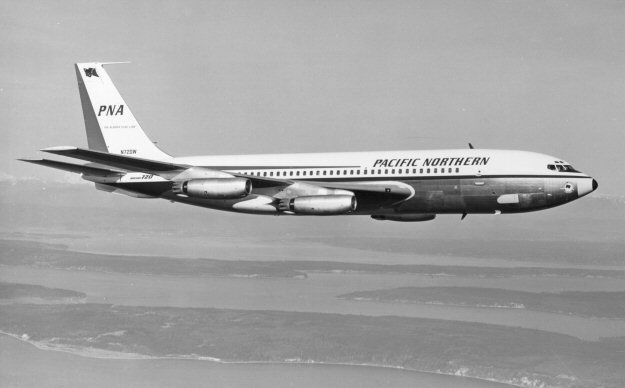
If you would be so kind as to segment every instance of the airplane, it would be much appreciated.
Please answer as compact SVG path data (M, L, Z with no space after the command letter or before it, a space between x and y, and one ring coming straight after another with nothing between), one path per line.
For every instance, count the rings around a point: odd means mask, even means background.
M195 156L173 157L159 149L146 135L103 67L116 62L75 63L75 68L89 148L66 146L46 148L40 151L89 162L80 164L50 159L19 159L24 161L80 174L83 179L95 183L96 189L142 198L162 198L170 201L233 212L270 215L366 215L376 220L413 222L433 220L438 214L459 214L463 220L467 214L495 214L537 211L568 203L597 189L598 184L595 179L577 170L561 158L527 151L477 149L470 144L468 149L417 150L397 151Z

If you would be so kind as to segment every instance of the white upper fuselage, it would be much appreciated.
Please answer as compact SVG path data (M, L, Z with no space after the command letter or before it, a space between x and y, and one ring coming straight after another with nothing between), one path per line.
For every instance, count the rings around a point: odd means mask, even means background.
M379 151L373 152L345 152L323 153L234 155L201 156L179 157L174 159L174 163L208 167L235 173L270 177L289 178L295 180L320 179L331 176L335 179L341 177L357 178L361 177L370 179L374 177L399 179L403 176L417 177L480 176L563 176L559 169L550 170L547 165L570 165L556 157L524 151L476 149L451 149L446 150ZM577 172L567 172L566 176L587 177L587 175Z

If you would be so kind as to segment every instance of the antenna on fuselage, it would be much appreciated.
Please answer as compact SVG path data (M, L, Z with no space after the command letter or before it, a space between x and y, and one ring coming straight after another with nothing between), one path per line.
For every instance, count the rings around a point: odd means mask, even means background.
M470 149L474 149L474 146L469 142L468 144Z

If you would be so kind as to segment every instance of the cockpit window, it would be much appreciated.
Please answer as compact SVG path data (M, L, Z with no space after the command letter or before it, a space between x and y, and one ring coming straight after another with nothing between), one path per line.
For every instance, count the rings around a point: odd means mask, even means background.
M556 170L560 172L565 172L580 173L570 165L561 164L557 164L553 165L554 164L548 164L547 167L550 170L554 171Z

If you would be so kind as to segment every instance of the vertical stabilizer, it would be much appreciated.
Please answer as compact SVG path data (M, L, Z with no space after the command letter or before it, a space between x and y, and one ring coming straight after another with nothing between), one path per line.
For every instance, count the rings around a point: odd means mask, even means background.
M111 80L104 68L102 63L77 63L75 66L89 148L95 150L111 153L156 160L167 160L172 158L159 149L146 135Z

